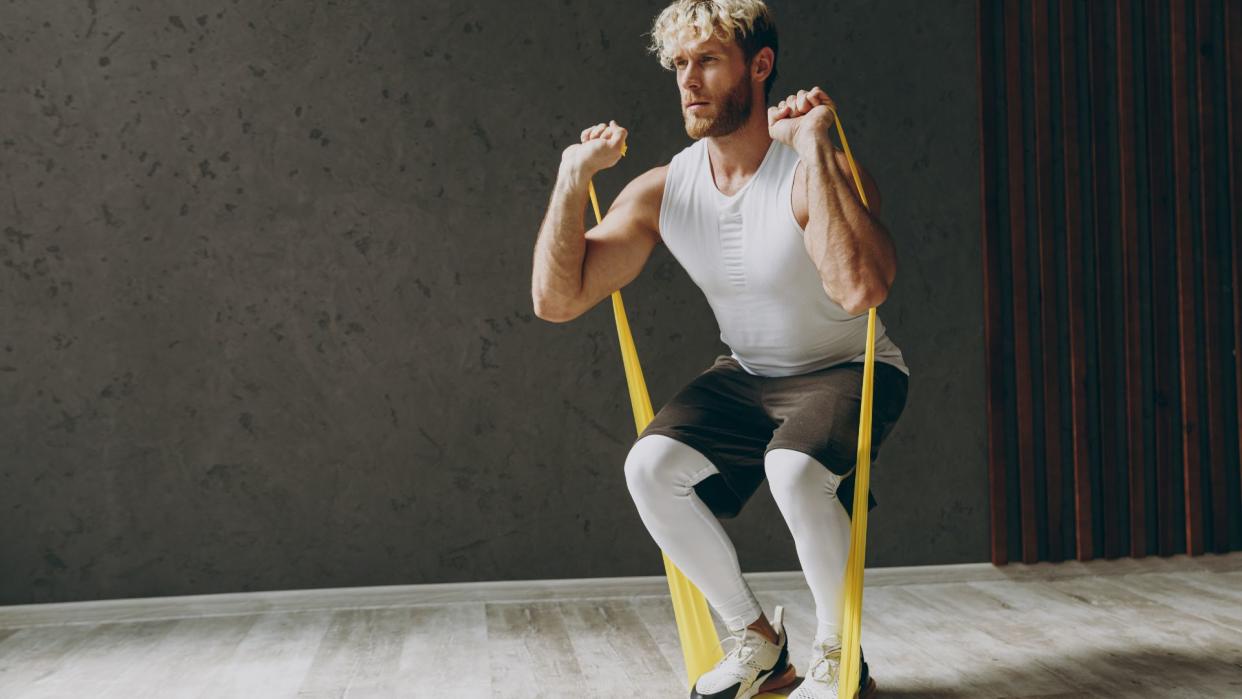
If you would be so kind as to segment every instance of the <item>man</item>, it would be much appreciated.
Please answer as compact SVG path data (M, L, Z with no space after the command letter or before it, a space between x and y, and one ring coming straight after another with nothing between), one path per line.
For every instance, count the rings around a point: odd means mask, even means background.
M895 247L879 216L880 194L873 180L859 167L869 208L859 199L845 155L828 140L835 106L822 89L800 90L764 112L776 71L777 35L770 11L760 0L677 0L658 16L652 32L652 48L676 75L686 132L696 142L626 185L599 225L584 231L583 216L590 177L618 162L627 131L614 121L589 128L563 154L559 175L535 248L532 293L536 315L556 323L574 319L637 277L657 242L663 242L705 294L730 350L669 400L633 445L624 466L627 483L642 520L654 539L703 594L733 635L733 645L716 666L697 679L690 696L742 699L795 682L780 606L770 622L741 574L734 547L717 518L735 516L765 477L794 539L800 563L816 604L817 631L806 678L791 696L801 699L836 698L841 649L840 629L868 309L884 302L895 275ZM901 353L877 323L873 456L904 408L908 379ZM844 696L870 697L877 690L863 662L860 686Z

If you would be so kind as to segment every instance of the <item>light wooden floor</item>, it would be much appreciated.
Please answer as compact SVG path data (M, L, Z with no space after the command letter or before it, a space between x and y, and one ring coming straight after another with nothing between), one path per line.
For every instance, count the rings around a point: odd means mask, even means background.
M640 578L324 590L0 607L0 697L685 697L682 661L662 578ZM1223 556L1007 566L970 565L867 570L863 646L883 697L1242 697L1242 552ZM794 664L803 671L814 627L812 602L797 573L748 575L766 609L786 604Z

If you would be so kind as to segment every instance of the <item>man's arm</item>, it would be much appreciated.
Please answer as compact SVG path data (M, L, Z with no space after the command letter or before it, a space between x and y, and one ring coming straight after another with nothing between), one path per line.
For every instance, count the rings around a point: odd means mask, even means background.
M599 224L584 231L583 212L588 202L588 175L572 164L563 164L535 246L532 295L536 316L554 322L566 322L579 316L637 277L659 240L658 219L667 166L654 168L630 182L620 193Z
M870 209L860 200L844 151L836 150L825 133L813 140L804 141L798 151L802 161L795 184L793 203L795 216L805 229L805 242L809 255L820 273L826 293L850 314L857 315L883 303L895 278L896 252L892 238L879 219L880 193L870 175L856 163Z

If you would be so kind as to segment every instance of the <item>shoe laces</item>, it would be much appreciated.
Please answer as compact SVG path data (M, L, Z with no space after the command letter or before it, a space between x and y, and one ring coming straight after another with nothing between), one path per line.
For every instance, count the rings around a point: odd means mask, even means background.
M841 660L841 647L837 644L826 642L817 642L813 647L815 657L806 676L817 681L830 684L837 681Z
M747 627L737 630L730 630L730 637L726 639L722 646L731 642L732 646L725 650L725 657L733 659L742 665L754 666L754 657L761 642L767 641L757 632L748 633Z

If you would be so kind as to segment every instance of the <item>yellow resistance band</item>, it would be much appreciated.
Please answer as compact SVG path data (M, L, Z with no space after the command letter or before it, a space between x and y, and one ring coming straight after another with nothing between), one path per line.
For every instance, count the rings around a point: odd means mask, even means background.
M867 344L865 356L854 496L851 523L851 544L846 566L843 605L842 641L843 652L837 687L856 687L859 681L861 614L868 503L874 371L875 309L871 308L868 315ZM691 685L723 656L720 644L705 598L663 552L662 553L689 684ZM619 290L612 293L612 303L636 429L639 434L655 417ZM834 113L834 121L856 185L864 206L869 207L859 174L838 116ZM593 182L589 182L589 194L598 225L602 218ZM780 695L765 693L755 699L780 699ZM622 156L628 147L622 144ZM845 696L855 697L855 691Z

